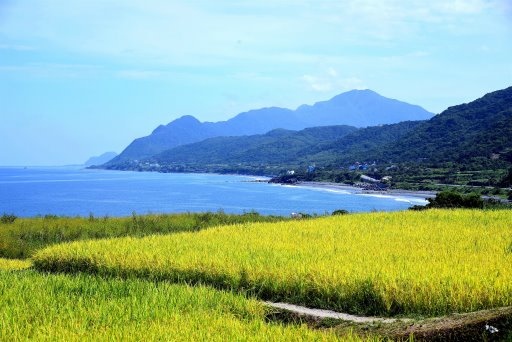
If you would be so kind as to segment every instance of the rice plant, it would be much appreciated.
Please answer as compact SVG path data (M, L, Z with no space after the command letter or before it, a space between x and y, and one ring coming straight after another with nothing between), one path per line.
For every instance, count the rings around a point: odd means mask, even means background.
M330 331L314 331L303 325L285 325L265 322L267 310L261 303L241 296L201 286L195 287L165 283L155 283L134 279L129 280L109 279L85 275L43 275L32 271L12 272L0 271L0 341L87 341L91 340L106 341L160 341L164 340L181 341L334 341L340 338ZM361 341L357 336L349 334L342 340Z
M219 212L148 215L138 215L134 213L129 217L94 217L91 213L90 217L60 217L53 215L31 218L20 218L8 222L0 223L0 257L11 258L29 258L36 250L52 244L78 240L128 236L145 236L155 234L164 234L188 231L195 231L214 226L250 222L273 222L285 220L287 218L274 216L264 216L254 212L250 212L240 215L228 214Z
M512 211L433 210L424 212L407 212L343 215L312 220L271 223L251 223L213 228L199 232L139 238L132 237L71 243L54 246L37 253L33 260L38 270L64 272L87 272L128 277L133 276L179 282L211 284L215 287L248 293L264 299L277 300L361 314L400 315L416 314L435 315L512 305L512 255L509 251L512 240Z
M5 270L18 270L25 269L31 267L32 263L28 260L10 259L0 258L0 271Z

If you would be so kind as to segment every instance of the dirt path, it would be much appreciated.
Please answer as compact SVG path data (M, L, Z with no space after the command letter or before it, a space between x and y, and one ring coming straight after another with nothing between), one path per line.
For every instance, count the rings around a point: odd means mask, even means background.
M386 323L395 323L398 321L412 321L409 319L397 319L389 318L371 317L357 316L344 313L335 312L330 310L314 309L296 305L284 303L264 302L267 305L271 307L281 309L300 315L309 316L313 318L321 319L326 318L338 319L358 323L371 323L375 322Z
M395 340L407 340L413 334L416 341L462 341L466 342L479 341L512 341L512 307L505 307L460 314L456 313L444 316L423 319L366 317L353 315L326 310L314 309L291 304L283 303L263 302L267 305L277 310L274 314L275 319L286 322L296 323L298 318L301 323L307 323L310 327L320 329L329 328L339 332L341 336L348 331L364 336L371 335L385 337Z

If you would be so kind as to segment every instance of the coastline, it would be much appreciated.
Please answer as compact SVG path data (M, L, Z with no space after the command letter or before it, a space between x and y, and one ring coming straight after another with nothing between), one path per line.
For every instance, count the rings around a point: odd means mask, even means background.
M366 190L346 184L341 183L323 182L299 182L290 186L300 186L316 188L335 191L345 191L354 194L381 195L393 197L412 197L422 199L433 198L436 196L436 192L432 191L417 191L398 189L392 189L384 191L376 191Z
M370 195L380 195L392 197L409 197L426 200L428 198L434 198L438 192L432 191L419 191L400 189L390 189L383 191L364 190L364 189L343 183L324 182L312 181L301 181L292 184L274 183L283 186L298 186L322 189L330 191L344 191L351 194ZM246 174L228 173L204 172L169 172L172 173L209 174L226 175L245 177L252 178L243 182L269 183L267 182L273 178L271 176L267 176ZM161 173L161 171L146 171L124 170L114 170L117 171L148 172L157 172ZM114 171L109 169L99 169L101 170ZM85 169L91 169L89 167Z

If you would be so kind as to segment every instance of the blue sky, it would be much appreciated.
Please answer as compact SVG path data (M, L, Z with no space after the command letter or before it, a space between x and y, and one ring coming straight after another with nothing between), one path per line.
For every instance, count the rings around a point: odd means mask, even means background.
M488 92L512 86L512 7L509 0L379 0L353 0L337 1L305 0L239 1L217 0L164 1L36 0L26 1L0 0L0 165L56 165L81 163L91 156L108 151L121 152L134 138L147 135L159 124L165 124L183 115L193 115L202 121L225 120L242 111L268 106L280 106L294 109L301 104L325 100L344 91L369 88L385 96L417 104L437 114L449 106L473 100Z

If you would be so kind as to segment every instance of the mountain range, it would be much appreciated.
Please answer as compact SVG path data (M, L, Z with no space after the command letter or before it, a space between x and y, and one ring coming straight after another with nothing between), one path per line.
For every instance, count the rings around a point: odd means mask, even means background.
M197 142L214 137L264 134L275 129L299 130L311 127L334 125L344 125L358 127L364 127L396 123L408 120L425 120L430 118L434 115L419 106L384 97L371 90L353 90L334 97L327 101L318 102L313 105L303 105L294 110L276 107L263 108L241 113L226 121L216 122L201 122L192 116L184 116L165 125L158 126L149 136L136 139L119 155L104 166L111 167L131 161L147 159L175 147Z
M175 147L156 154L146 159L148 163L158 165L159 171L193 171L242 172L273 173L281 167L306 167L313 164L333 169L364 161L383 163L421 163L427 165L435 165L439 163L465 165L475 170L480 168L509 167L512 163L512 87L490 93L472 102L451 107L428 120L412 121L361 128L346 126L328 126L309 128L298 131L279 129L263 134L248 136L217 137L190 144ZM133 164L119 163L107 168L134 169Z

